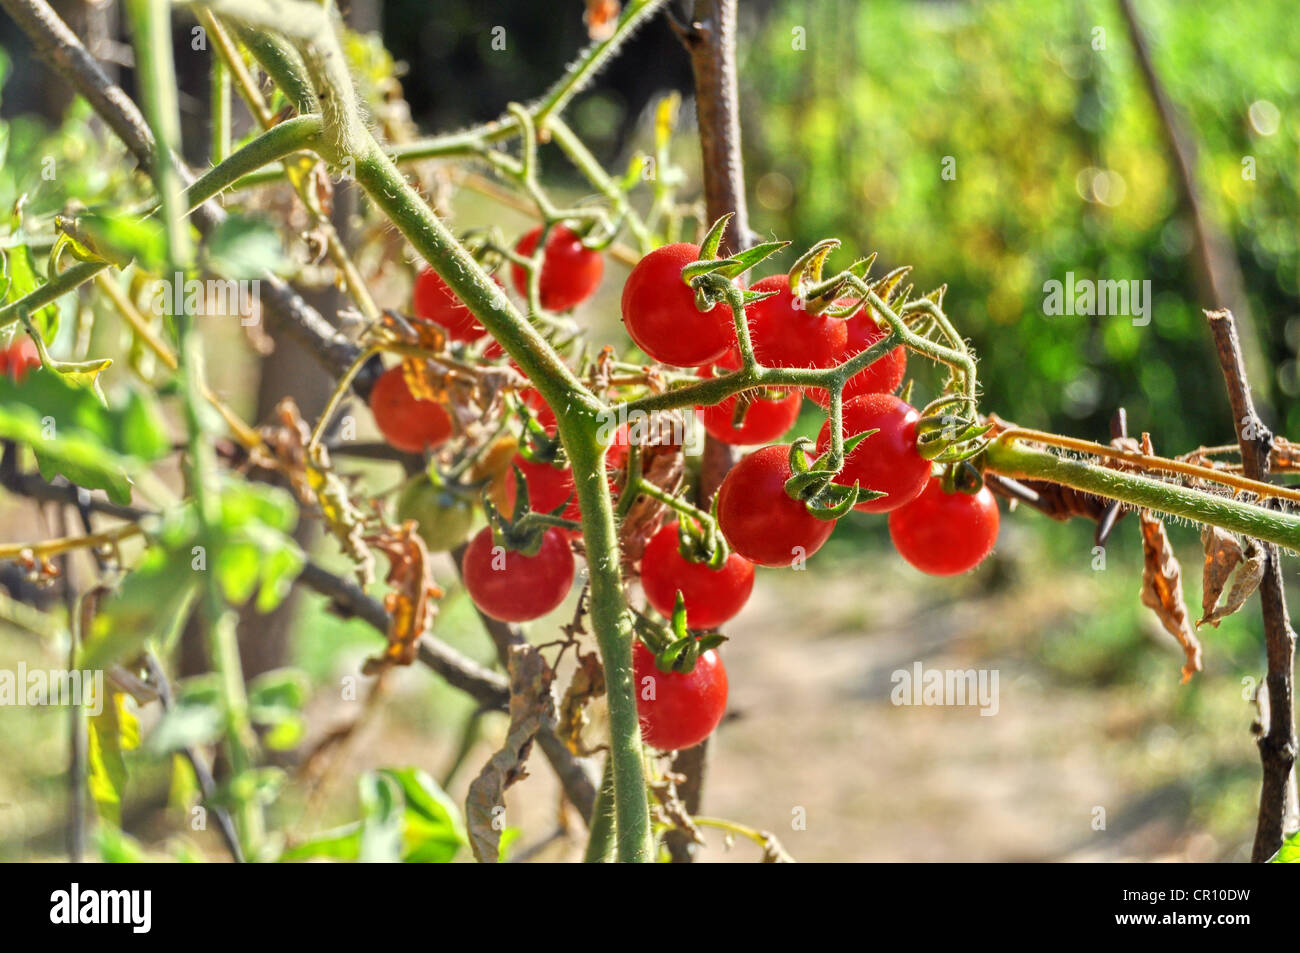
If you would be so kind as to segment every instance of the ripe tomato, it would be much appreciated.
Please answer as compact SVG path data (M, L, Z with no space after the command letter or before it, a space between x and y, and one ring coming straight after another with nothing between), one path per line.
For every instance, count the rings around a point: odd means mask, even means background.
M432 268L426 267L419 272L414 285L412 307L416 317L431 321L443 327L453 341L472 342L486 335L486 330L469 309Z
M435 486L425 474L417 474L403 488L396 503L396 515L399 521L414 520L418 525L418 531L430 553L449 551L465 541L473 524L475 513L473 505L463 497L446 489Z
M889 495L874 500L858 503L854 509L864 512L880 513L893 511L913 500L923 491L930 477L931 464L916 451L916 424L920 417L918 410L891 394L866 394L843 404L843 431L846 438L872 429L880 431L865 438L847 455L844 467L834 481L851 487L856 480L862 488L884 492ZM820 455L830 446L830 419L823 424L818 437L817 451Z
M539 279L540 304L549 311L565 311L577 306L593 294L601 281L604 264L601 254L583 246L579 235L563 225L557 225L551 229L548 237ZM526 258L534 253L541 233L541 226L524 234L514 250ZM528 290L528 274L520 265L511 264L512 282L520 295L527 298Z
M797 419L803 398L797 389L779 400L757 397L750 402L740 427L732 426L738 396L729 397L715 405L697 408L697 414L705 431L719 441L736 445L762 444L778 439L786 433ZM717 366L730 370L739 369L739 358L732 352L718 361ZM707 378L715 376L708 366L698 372L700 377Z
M898 552L914 567L929 574L943 576L959 574L974 568L991 552L997 537L1000 519L996 500L988 488L983 486L975 495L959 492L945 493L939 479L931 479L918 498L890 514L889 527L891 538Z
M679 545L678 522L673 522L664 526L652 537L643 554L641 565L641 581L648 601L662 615L671 618L675 606L676 592L681 591L686 611L688 627L692 629L713 629L730 620L744 607L752 591L754 580L754 568L750 561L736 553L731 553L721 568L716 570L701 562L694 562L682 555Z
M478 608L491 617L506 622L526 622L540 617L560 606L570 589L574 574L574 559L566 535L553 527L545 531L540 549L535 556L496 547L490 527L484 527L474 537L465 551L462 562L462 575L468 593Z
M827 368L836 364L847 346L847 325L845 320L821 314L812 314L805 309L802 301L794 297L788 275L773 275L752 284L751 291L777 291L777 295L748 305L746 313L755 355L761 365L777 367Z
M563 513L568 518L570 510L577 511L574 478L570 468L556 466L549 462L529 460L520 454L516 454L512 462L523 473L528 489L530 509L539 512L550 512L566 501L571 501ZM515 472L512 467L506 477L506 499L508 512L513 510L517 493Z
M572 470L567 467L557 467L550 463L529 461L521 455L517 455L512 462L522 471L529 490L530 509L548 513L567 499L568 503L560 515L567 519L580 521L581 517ZM628 427L625 423L614 432L606 458L607 476L612 479L613 475L625 465L629 447ZM516 479L512 468L506 477L505 490L506 513L512 511L516 497ZM575 538L580 534L575 530L572 534Z
M653 360L676 366L691 367L706 365L720 358L735 345L735 326L730 307L720 303L704 313L697 309L693 289L681 280L682 267L699 259L700 247L689 243L677 243L654 250L641 259L630 273L622 293L621 310L627 332L634 342Z
M803 502L793 499L785 493L784 484L792 475L788 462L789 446L777 444L763 448L743 459L728 473L719 490L718 503L718 520L720 528L734 550L752 562L769 567L788 567L797 556L807 558L821 548L834 529L834 522L822 520L808 512Z
M397 449L412 453L422 453L426 448L438 446L450 437L453 429L450 414L440 403L418 399L409 389L400 364L385 371L374 384L369 399L370 407L376 423L386 441Z
M0 374L8 374L16 383L21 384L30 369L39 368L41 363L35 343L25 334L19 334L6 349L0 350Z
M887 353L850 378L843 391L844 401L869 393L892 393L902 384L906 371L906 349L900 345ZM844 351L833 363L839 364L860 353L885 336L887 332L877 325L865 305L845 320L848 335ZM829 393L823 388L807 388L804 393L823 407L829 407Z
M699 744L713 732L725 713L728 689L726 669L714 649L701 653L692 671L665 673L659 670L650 651L639 640L634 647L634 674L643 742L663 751L681 750Z

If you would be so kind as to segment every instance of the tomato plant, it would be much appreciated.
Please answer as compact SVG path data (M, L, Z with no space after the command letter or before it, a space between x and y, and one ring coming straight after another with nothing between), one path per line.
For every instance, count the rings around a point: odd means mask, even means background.
M1277 550L1300 550L1300 518L1278 501L1300 501L1300 491L1264 479L1297 463L1255 413L1230 313L1208 315L1229 384L1240 457L1212 441L1173 459L1117 430L1108 444L1027 428L987 411L972 345L944 306L945 286L915 294L905 265L876 275L875 256L850 260L834 238L756 242L748 215L736 127L735 31L677 22L700 76L724 79L697 89L703 195L679 161L677 100L665 97L620 169L606 170L579 134L599 111L570 126L572 101L663 0L588 5L590 44L553 87L486 124L422 138L401 101L400 70L380 47L341 29L332 4L281 4L201 1L186 6L212 41L210 87L185 103L212 102L209 143L181 123L170 4L126 2L141 113L51 10L18 22L100 116L92 134L122 136L123 154L58 144L49 155L95 157L76 179L86 194L64 196L15 167L0 178L7 210L0 332L17 334L0 354L0 432L4 489L60 508L60 532L0 545L23 583L59 595L13 612L20 626L72 651L79 670L113 673L112 704L85 720L90 743L71 746L73 793L92 796L105 843L121 843L129 760L149 778L183 763L173 794L205 809L232 860L449 859L464 845L485 862L502 858L505 790L543 756L589 832L588 858L647 861L712 822L785 860L772 834L689 810L675 786L702 780L698 767L665 754L704 743L721 725L729 691L724 660L753 650L733 624L753 594L756 566L790 569L819 598L817 554L835 530L886 512L893 545L910 565L938 577L975 570L998 541L998 493L1055 516L1096 519L1099 545L1125 511L1138 510L1144 557L1143 597L1182 645L1190 678L1202 661L1161 514L1206 527L1207 567L1235 559L1245 567L1222 606L1206 598L1207 625L1240 608L1251 584L1265 587L1270 706L1258 851L1279 845L1293 747L1287 631ZM373 629L378 647L360 666L376 712L393 668L421 663L474 701L451 778L489 715L501 745L471 784L461 810L424 771L386 767L361 776L361 818L340 831L276 829L288 752L306 745L305 680L278 664L254 673L240 654L258 615L280 607L294 586L325 597L314 607ZM235 374L222 365L237 326L259 356L290 334L326 369L334 386L306 415L268 358L255 419L245 420L225 396ZM495 659L487 665L441 636L467 619ZM848 205L902 180L886 169L838 198ZM621 280L621 334L596 295L604 280ZM181 642L212 669L170 684ZM522 629L570 601L574 612L551 637ZM355 408L365 402L384 442L357 439ZM345 183L362 198L353 215L334 215L334 190ZM581 184L552 188L551 161L569 162ZM810 139L835 126L825 113L807 113ZM132 710L155 704L141 746ZM783 194L776 169L761 193L768 208ZM320 543L303 543L302 519L324 526ZM351 727L301 755L310 766ZM43 155L2 125L6 145ZM195 176L177 157L211 157ZM462 185L484 206L455 207ZM591 756L604 758L606 782L594 782ZM1256 132L1270 113L1256 102L1250 113ZM1075 181L1094 195L1099 169Z

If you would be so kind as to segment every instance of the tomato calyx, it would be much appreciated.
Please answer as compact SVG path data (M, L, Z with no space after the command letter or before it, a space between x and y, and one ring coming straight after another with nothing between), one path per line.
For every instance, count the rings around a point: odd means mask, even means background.
M679 551L684 558L693 562L705 564L711 569L718 570L725 564L731 551L717 527L716 518L716 493L713 511L707 520L698 520L679 514L678 525Z
M501 512L492 499L488 488L483 489L482 504L495 543L509 550L520 552L527 556L535 556L540 551L547 531L552 528L571 530L580 528L580 524L562 516L571 499L566 499L550 511L537 511L532 509L530 502L528 484L523 472L517 464L512 464L515 492L513 508L508 518Z
M719 258L719 247L727 226L734 213L726 213L714 222L700 246L700 258L682 268L681 280L695 291L697 308L705 313L718 304L731 304L738 291L742 306L770 297L774 292L753 292L737 289L733 282L747 271L790 244L786 241L761 243L727 258Z
M700 635L692 634L687 627L687 615L682 593L678 590L672 616L668 628L640 613L635 613L634 628L637 636L654 657L657 669L665 673L687 673L692 671L702 654L723 644L727 639L723 634L711 632Z
M922 457L940 463L956 463L970 459L982 452L987 444L981 438L993 429L993 423L982 424L968 409L973 409L975 403L972 398L958 393L940 396L924 408L916 425L916 450Z
M800 437L791 444L789 454L789 465L792 475L785 483L785 491L792 499L803 502L809 513L819 519L832 522L847 514L856 504L882 498L886 493L862 488L857 480L851 487L833 482L840 470L828 468L827 463L833 452L830 448L810 461L808 451L816 445L810 438ZM844 450L845 457L863 440L879 431L872 429L845 439Z

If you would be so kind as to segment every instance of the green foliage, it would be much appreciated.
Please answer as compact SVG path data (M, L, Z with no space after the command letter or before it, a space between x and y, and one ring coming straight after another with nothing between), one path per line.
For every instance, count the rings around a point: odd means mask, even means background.
M165 645L171 641L186 613L184 609L200 589L204 572L214 572L221 595L231 604L241 604L254 597L257 611L270 612L283 600L306 558L290 535L298 515L293 499L285 490L229 477L224 480L206 536L202 533L192 503L165 516L153 535L153 544L99 612L80 656L80 667L97 668L116 660L129 659L152 637Z
M285 851L280 859L284 861L298 861L321 858L367 862L443 863L451 861L467 842L467 835L457 806L426 773L417 768L383 770L363 775L359 782L361 817L356 822L320 835Z
M21 384L6 376L0 376L0 436L32 448L42 475L48 481L61 474L82 487L104 490L116 502L125 504L131 500L131 477L151 461L160 459L171 447L155 401L137 389L131 389L121 404L108 408L93 390L69 382L66 376L45 369L29 374Z
M1295 832L1283 842L1281 849L1270 859L1270 863L1300 863L1300 832Z

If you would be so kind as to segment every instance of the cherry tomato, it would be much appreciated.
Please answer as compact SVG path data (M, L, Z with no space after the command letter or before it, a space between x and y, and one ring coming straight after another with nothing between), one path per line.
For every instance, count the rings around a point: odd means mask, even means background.
M809 513L802 502L792 499L785 491L784 484L792 476L788 461L790 446L778 444L763 448L743 459L729 472L719 490L718 503L719 526L733 549L752 562L769 567L788 567L798 557L806 558L821 548L834 529L834 521L824 521Z
M869 393L893 393L902 384L906 371L906 349L900 345L876 360L848 380L843 391L844 401ZM860 353L885 336L887 332L878 326L865 306L845 320L848 334L844 351L833 363L839 364ZM829 393L823 388L807 388L804 393L822 407L829 407Z
M802 394L795 390L777 401L761 395L750 401L740 427L734 427L733 422L738 397L733 395L713 406L697 407L697 414L706 432L721 442L737 445L763 444L778 439L787 432L797 419L802 402ZM729 370L739 369L739 358L733 353L723 357L716 365ZM704 367L698 373L701 378L715 376L710 368Z
M471 342L480 339L486 334L486 330L465 304L457 297L439 275L432 268L426 267L417 275L413 291L413 310L416 317L431 321L444 328L453 341Z
M450 437L453 429L450 415L440 403L422 400L412 395L400 364L384 372L374 384L369 401L375 421L386 441L397 449L412 453L422 453L426 448L438 446Z
M571 469L567 467L558 467L549 462L529 460L517 453L512 462L523 473L528 489L530 509L539 512L550 512L568 500L570 505L565 508L564 515L568 518L569 510L577 510L574 479ZM506 498L508 511L512 511L515 504L517 489L513 467L506 477Z
M705 313L698 310L693 289L681 280L682 267L700 258L699 245L679 243L655 249L640 260L630 274L624 287L621 302L622 315L628 335L651 359L667 364L686 367L704 366L717 360L735 346L735 326L730 307L719 303Z
M484 527L474 537L465 551L462 562L462 575L468 593L478 608L491 617L506 622L524 622L538 618L557 608L564 600L572 584L574 573L574 558L566 536L555 527L545 530L540 550L534 556L498 547L494 541L490 527Z
M591 297L600 283L603 274L604 262L600 253L583 246L579 235L563 225L557 225L551 229L548 237L539 279L540 304L547 310L559 312L571 309ZM522 256L528 257L534 254L541 232L540 226L523 235L514 250ZM511 270L513 284L520 295L528 298L528 273L520 266L512 263Z
M726 669L714 649L701 653L692 671L664 673L656 666L653 654L639 641L634 645L634 673L642 737L645 743L660 750L671 751L692 747L706 739L715 729L725 713L728 690Z
M414 520L418 525L418 531L430 553L449 551L465 541L474 522L475 510L472 504L460 495L434 485L425 474L417 474L403 488L396 502L396 514L399 521Z
M675 606L676 592L681 591L686 611L688 627L692 629L713 629L730 620L744 607L751 594L754 581L754 568L750 561L736 553L731 553L721 568L714 570L704 563L692 561L680 553L678 523L672 522L661 528L646 545L641 564L641 581L648 601L662 615L671 618Z
M35 343L26 334L19 334L6 349L0 350L0 374L8 374L16 383L21 384L29 370L41 367L41 363Z
M776 295L749 305L745 310L755 354L760 364L777 367L828 368L836 364L848 345L846 320L822 314L812 314L803 307L803 302L793 296L788 275L773 275L753 283L751 291L777 291Z
M581 510L577 500L574 479L571 469L567 467L557 467L550 463L529 461L521 455L516 455L513 462L522 471L529 490L530 509L548 513L567 499L568 503L560 515L567 519L581 521ZM607 475L611 480L615 473L625 465L629 448L628 428L625 423L614 432L606 458ZM506 477L505 490L506 512L512 512L516 497L516 479L512 468ZM575 538L581 534L575 529L571 535Z
M916 451L916 424L920 416L917 410L895 396L888 394L866 394L843 404L843 429L845 438L871 430L880 431L862 440L847 456L844 467L834 482L851 487L856 480L862 488L885 492L887 496L856 504L855 509L863 512L880 513L893 511L914 499L923 491L930 477L931 464ZM823 453L830 445L830 419L822 425L817 442L817 453Z
M986 486L973 495L961 492L945 493L939 479L931 479L918 498L889 515L890 536L900 555L916 568L929 574L943 576L960 574L974 568L991 552L997 537L1000 520L996 499Z

